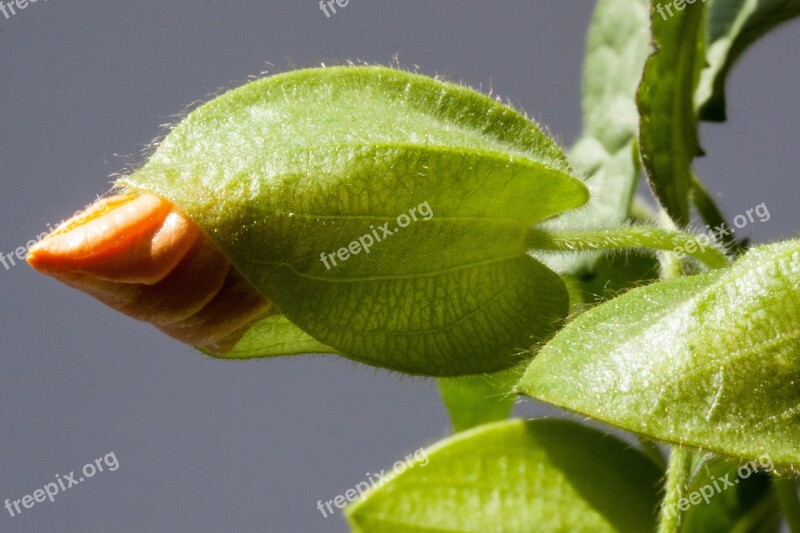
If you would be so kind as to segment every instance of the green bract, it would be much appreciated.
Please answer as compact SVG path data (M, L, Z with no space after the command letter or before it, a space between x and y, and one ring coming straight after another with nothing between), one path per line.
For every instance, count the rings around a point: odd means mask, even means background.
M658 486L662 473L651 461L622 441L569 421L551 420L524 421L512 420L481 426L445 440L428 449L426 457L366 494L365 498L346 509L352 531L373 533L428 532L516 532L545 531L640 532L653 530L658 499Z
M767 454L775 464L800 465L800 333L800 241L788 241L749 250L733 267L691 277L677 278L634 290L584 313L563 329L538 354L517 387L525 394L654 438L691 445L750 460Z
M529 346L545 337L567 313L567 292L559 276L525 253L523 237L528 227L587 202L586 186L571 176L564 154L537 126L508 107L463 87L387 68L345 67L297 71L256 81L221 96L195 110L166 137L144 167L118 184L164 196L184 210L215 242L235 267L282 312L255 327L227 357L269 356L307 351L334 352L362 362L415 374L454 375L488 372L510 367Z

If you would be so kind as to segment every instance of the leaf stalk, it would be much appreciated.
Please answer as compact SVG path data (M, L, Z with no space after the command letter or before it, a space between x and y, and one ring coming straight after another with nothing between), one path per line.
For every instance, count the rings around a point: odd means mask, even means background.
M679 533L684 512L681 508L681 500L685 499L687 493L692 470L693 452L686 447L676 446L671 449L667 470L667 477L665 485L665 494L661 508L658 533Z
M730 266L730 259L706 237L693 234L647 226L627 226L613 229L581 231L554 231L531 227L526 236L527 249L569 252L640 248L652 249L672 252L682 255L687 255L701 262L711 269Z

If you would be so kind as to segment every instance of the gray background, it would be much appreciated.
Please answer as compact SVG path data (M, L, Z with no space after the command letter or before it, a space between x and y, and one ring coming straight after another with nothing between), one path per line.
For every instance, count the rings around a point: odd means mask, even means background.
M212 360L22 265L7 271L0 267L0 501L15 499L111 450L121 463L118 471L103 473L14 518L0 508L1 531L344 531L342 517L322 518L315 501L329 499L410 452L447 434L448 422L431 381L407 378L333 358L309 357L235 363ZM273 71L355 59L386 64L397 54L401 65L445 75L508 97L569 145L580 132L579 84L584 35L593 3L587 0L401 1L356 0L327 20L315 0L271 1L73 2L40 0L9 20L0 20L0 252L9 253L106 190L110 173L122 169L187 104L275 65ZM765 201L772 220L747 228L758 242L794 234L796 227L800 57L795 51L800 26L792 24L770 36L747 55L734 74L730 94L730 124L704 128L704 143L709 156L696 167L731 217ZM527 402L518 412L528 415L543 411Z

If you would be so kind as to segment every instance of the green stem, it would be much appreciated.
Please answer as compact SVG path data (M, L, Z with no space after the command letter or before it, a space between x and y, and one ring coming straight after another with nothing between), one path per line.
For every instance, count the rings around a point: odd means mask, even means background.
M657 533L680 533L684 512L681 508L682 501L688 493L695 457L694 451L680 446L671 446L666 469L665 494L662 502ZM681 276L683 271L681 258L683 254L671 253L664 254L661 261L662 265L661 278L666 279ZM659 235L664 237L678 235L682 237L687 237L673 229L662 229L652 228ZM665 216L664 224L669 228L674 228L674 222ZM722 254L726 266L729 260ZM714 269L714 264L705 263ZM636 228L643 231L649 228Z
M738 253L743 250L741 246L731 233L723 232L717 232L716 228L726 227L730 228L714 200L697 176L692 175L692 190L691 195L692 201L704 222L710 226L711 232L715 235L719 234L722 241L728 248Z
M710 268L721 268L729 265L728 257L705 238L701 240L696 235L646 226L627 226L608 230L572 231L548 231L536 228L531 228L526 236L526 244L529 249L569 252L582 251L591 251L630 248L648 248L686 254L703 263Z
M671 449L667 470L667 477L665 485L665 496L662 504L659 524L658 533L679 533L683 514L680 508L680 501L687 496L693 461L693 453L690 449L676 446Z
M798 489L797 484L794 479L788 478L780 478L774 475L773 479L777 497L784 517L792 533L800 533L800 499L798 496Z

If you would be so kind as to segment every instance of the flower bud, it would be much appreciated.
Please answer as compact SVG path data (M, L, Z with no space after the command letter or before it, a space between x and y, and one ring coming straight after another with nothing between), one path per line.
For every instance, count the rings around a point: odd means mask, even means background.
M176 339L202 348L214 354L220 354L230 349L255 321L274 311L273 306L244 279L199 227L169 202L152 194L114 196L98 200L83 212L62 224L49 235L30 249L27 260L34 268L90 295L128 316L149 322Z
M203 104L173 128L144 164L115 181L119 189L141 193L131 198L117 197L102 201L33 250L30 263L130 315L149 321L169 334L226 358L270 357L308 353L331 353L380 367L418 375L447 376L490 373L514 366L530 347L547 338L568 313L569 296L561 277L528 253L525 237L532 227L586 203L589 190L573 174L563 150L536 125L512 109L464 87L400 71L376 67L298 70L254 81Z

